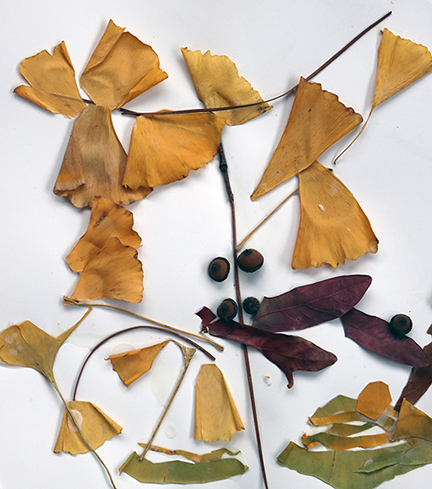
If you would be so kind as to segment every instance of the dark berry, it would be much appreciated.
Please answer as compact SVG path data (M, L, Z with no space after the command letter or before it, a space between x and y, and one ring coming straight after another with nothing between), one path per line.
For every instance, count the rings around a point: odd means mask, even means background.
M229 321L233 319L237 314L238 310L238 307L235 301L229 298L223 301L219 306L217 310L217 314L221 319Z
M412 322L411 318L406 315L402 314L398 314L393 317L390 322L389 326L391 331L398 336L402 336L410 332L412 328Z
M218 257L213 259L209 265L208 269L208 273L211 278L216 281L220 282L224 281L227 277L229 273L230 269L230 265L227 259L223 257Z
M260 252L254 249L246 249L238 256L237 261L239 268L245 272L251 273L257 271L263 264L264 259Z
M258 299L254 297L247 297L243 302L243 308L246 313L252 315L256 315L260 307L260 303Z

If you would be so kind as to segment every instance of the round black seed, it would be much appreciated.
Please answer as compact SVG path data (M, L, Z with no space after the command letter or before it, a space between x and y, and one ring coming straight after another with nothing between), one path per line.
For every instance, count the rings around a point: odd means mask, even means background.
M389 326L391 331L398 336L402 336L410 332L412 328L412 321L410 317L406 315L402 314L398 314L393 317L390 322Z
M227 321L231 320L236 316L238 311L238 307L236 303L233 299L228 298L223 301L219 306L217 310L217 315L222 319Z
M252 315L256 315L260 307L260 303L258 299L254 297L247 297L243 302L243 308L246 313Z
M223 257L218 257L213 259L209 265L208 269L208 273L211 278L217 282L221 282L225 280L228 276L230 269L230 265L227 259Z
M246 249L238 256L237 261L239 268L245 272L251 273L257 271L263 264L264 259L260 252L254 249Z

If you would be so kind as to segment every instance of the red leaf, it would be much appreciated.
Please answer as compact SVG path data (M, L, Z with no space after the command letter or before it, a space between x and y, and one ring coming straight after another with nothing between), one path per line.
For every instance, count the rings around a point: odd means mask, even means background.
M273 332L301 330L342 316L356 305L363 296L373 280L368 275L349 275L334 278L296 288L279 296L271 298L264 298L253 323L254 327Z
M395 406L395 410L399 411L404 398L412 404L415 404L426 392L432 384L432 342L422 349L429 360L430 364L425 367L414 367L411 372L410 376L407 383L402 392L400 397Z
M424 367L429 365L429 361L422 349L415 341L406 336L398 337L391 333L388 322L378 317L368 315L354 308L341 318L345 332L345 336L353 340L361 346L386 357L394 361L416 367Z

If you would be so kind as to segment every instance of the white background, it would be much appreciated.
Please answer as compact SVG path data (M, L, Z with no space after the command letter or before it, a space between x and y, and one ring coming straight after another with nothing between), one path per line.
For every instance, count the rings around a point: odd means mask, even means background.
M155 49L169 78L128 105L140 111L200 107L181 55L181 47L228 55L265 99L281 93L315 69L370 23L392 9L394 14L382 24L395 33L432 48L432 0L281 0L85 1L63 2L43 0L3 3L1 18L1 166L0 314L2 329L29 319L55 337L76 322L85 310L63 307L61 297L71 293L77 280L64 259L88 225L89 210L79 211L52 191L72 127L72 121L45 111L11 93L23 81L18 70L19 61L64 40L79 77L110 18ZM299 200L295 197L248 243L263 253L266 265L256 274L241 277L242 296L273 296L297 286L343 274L362 273L373 276L373 283L358 307L364 311L387 319L403 311L415 321L411 336L423 346L431 340L426 331L432 321L431 195L432 167L432 74L377 108L366 131L335 168L335 173L354 194L367 214L380 241L378 253L338 267L292 271L290 266L299 220ZM205 305L215 309L223 298L235 295L231 278L222 284L211 283L205 272L210 259L219 255L231 256L230 211L216 160L183 181L155 190L148 198L129 207L143 241L139 254L144 266L144 302L129 308L142 314L196 333L201 323L194 313ZM407 380L411 368L378 357L345 338L339 320L300 333L338 356L338 363L320 373L294 373L295 386L288 391L283 374L258 353L250 353L270 489L324 487L324 483L278 466L276 457L290 440L298 441L307 428L307 416L340 392L355 398L369 381L381 380L389 384L395 402ZM63 411L56 393L40 374L30 369L0 367L0 488L109 487L106 476L92 455L54 455L52 451ZM104 358L125 345L139 347L157 342L162 335L137 333L109 342L91 359L80 386L78 399L92 401L125 428L123 434L106 443L98 452L113 472L148 437L182 364L175 346L165 349L150 373L127 391ZM243 236L297 185L295 177L254 203L249 200L283 131L294 98L277 101L270 112L244 125L224 129L223 139L237 205L239 237ZM238 345L226 344L225 352L216 355L247 429L235 435L230 443L207 444L193 441L194 380L205 357L197 353L177 398L155 441L159 445L205 452L221 446L240 449L250 470L239 479L209 484L216 488L262 488L241 350ZM368 115L373 94L380 28L376 28L315 79L362 115ZM75 374L90 348L109 334L141 322L109 311L95 310L59 352L54 370L65 397L70 399ZM429 483L432 472L430 465L382 485L392 489ZM126 150L133 120L114 114L115 126ZM327 167L351 139L351 135L329 149L319 160ZM137 480L114 474L119 489L139 487ZM418 407L432 415L432 392L418 402Z

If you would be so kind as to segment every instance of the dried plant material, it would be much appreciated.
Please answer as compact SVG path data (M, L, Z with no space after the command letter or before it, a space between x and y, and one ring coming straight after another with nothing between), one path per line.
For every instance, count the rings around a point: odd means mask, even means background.
M132 230L133 224L133 216L131 212L118 204L115 204L104 197L94 198L89 225L87 230L69 254L66 259L71 269L76 273L81 272L84 268L96 255L112 237L117 237L123 245L138 248L141 244L141 239L138 234Z
M84 269L73 293L70 299L80 302L87 302L95 299L106 298L120 299L125 301L138 303L142 300L143 284L143 272L142 265L137 256L137 251L133 248L122 244L117 237L113 237L107 243L87 265Z
M326 168L316 161L299 174L299 189L301 208L300 224L292 262L292 269L307 268L311 266L319 267L325 262L335 268L340 264L344 264L346 259L355 260L366 253L376 253L378 249L378 241L367 217L350 191Z
M68 408L74 418L73 420L67 410L65 410L62 422L54 450L54 453L67 452L73 455L80 453L87 453L89 449L88 443L93 450L101 446L104 442L121 433L122 427L116 423L91 402L79 401L72 401L67 403ZM84 442L82 436L77 427L74 420L87 440L88 444Z
M202 366L196 382L195 413L195 424L194 439L210 442L221 440L231 440L232 436L238 431L244 429L244 427L224 377L222 373L215 364L207 364Z
M380 381L370 383L359 393L356 409L357 411L367 417L373 420L377 420L384 412L390 404L392 399L388 385Z
M118 471L125 473L143 483L172 483L181 484L202 483L228 479L228 478L243 474L249 468L234 458L224 458L220 460L198 463L193 463L175 460L177 461L154 463L146 459L140 460L137 453L133 453Z
M388 322L375 316L368 315L354 308L341 318L345 333L345 336L351 339L363 347L396 362L409 365L416 367L423 367L429 365L429 361L422 349L415 341L406 336L397 337L390 332Z
M429 361L429 365L424 367L414 367L411 372L409 379L400 396L395 406L395 408L398 412L402 404L404 398L412 404L415 404L428 390L432 383L432 342L423 348L424 353Z
M403 400L400 410L399 417L398 417L392 439L395 440L402 438L414 437L432 441L432 418L422 411L411 404L407 401Z
M150 448L150 450L159 453L163 453L167 455L180 456L192 461L195 463L199 463L216 461L220 460L225 455L233 456L238 455L241 451L233 452L226 448L222 448L214 450L208 453L202 454L198 454L191 452L183 450L173 450L153 445ZM145 444L139 443L140 446L145 447Z
M323 445L329 449L337 451L341 451L354 448L371 448L388 443L390 434L386 433L382 433L373 435L366 435L354 437L340 436L327 433L319 433L310 436L304 435L302 437L302 441L308 450L319 445Z
M363 117L341 103L335 94L323 90L320 84L307 82L305 79L301 78L296 96L287 125L277 148L256 189L250 198L254 200L268 192L281 183L309 167L325 150L361 123Z
M333 415L346 412L352 412L356 410L357 400L353 398L343 395L338 395L323 406L317 408L313 415L309 419L308 423L316 425L328 424L330 423L318 423L318 419L322 418L326 418Z
M329 425L334 424L356 422L364 420L363 416L357 411L345 411L326 416L318 417L313 416L308 419L311 425L318 426Z
M221 138L221 132L225 124L225 120L217 115L205 113L189 114L165 114L161 111L159 114L142 116L137 117L132 133L127 165L122 184L131 190L167 184L187 177L190 171L204 167L217 153Z
M261 303L259 310L253 322L253 326L260 329L273 332L302 330L334 319L343 316L359 302L372 282L371 276L363 275L348 275L333 278L307 285L295 288L290 291L278 296L269 298L265 297Z
M325 432L326 433L343 437L346 437L366 431L375 426L372 422L367 422L362 424L335 423L330 426Z
M128 204L143 198L151 192L150 188L125 189L121 186L126 166L127 156L117 136L112 122L110 110L106 107L88 105L75 121L60 171L55 184L54 191L56 195L67 197L75 207L91 207L95 197L104 197L118 204Z
M75 72L66 47L66 43L62 42L54 47L52 56L45 50L34 56L24 59L20 64L20 72L30 86L21 85L14 90L15 93L25 98L51 112L58 113L70 118L76 117L86 106L79 93L75 78Z
M150 46L143 43L134 36L115 25L111 19L106 29L87 65L80 79L81 86L95 104L107 107L112 110L121 107L145 91L166 79L168 75L159 67L159 58Z
M227 56L213 55L208 50L204 55L200 50L192 51L186 48L181 49L189 71L198 97L203 103L206 108L226 107L260 103L253 106L241 109L222 111L228 125L237 125L248 121L267 111L271 108L252 87L247 80L239 75L237 67Z
M108 356L107 360L111 361L113 368L117 373L124 384L128 387L139 378L151 369L154 361L161 350L171 341L169 340L144 348Z

